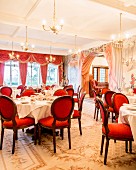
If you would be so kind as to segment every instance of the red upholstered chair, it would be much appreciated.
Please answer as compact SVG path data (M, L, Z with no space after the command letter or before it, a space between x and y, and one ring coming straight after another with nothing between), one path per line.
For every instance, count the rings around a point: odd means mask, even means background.
M108 124L108 115L107 111L104 106L102 101L98 99L97 98L97 102L98 102L100 107L100 111L102 119L103 124L102 125L102 133L101 150L100 152L101 156L103 152L103 148L105 137L106 139L105 152L104 159L104 163L106 166L108 152L109 142L110 139L116 140L125 141L126 146L125 149L127 153L128 151L128 140L130 144L130 154L132 151L132 144L133 138L130 126L126 124L112 123Z
M82 86L80 89L79 87L79 90L77 94L77 98L74 98L74 102L77 103L79 102L79 99L81 94L83 90Z
M55 91L53 95L54 96L61 96L68 95L67 91L62 89L59 89Z
M20 96L22 96L20 97L26 96L30 97L31 95L35 95L35 91L32 89L27 89L25 90L24 90Z
M114 112L112 100L112 95L116 92L109 90L111 91L107 91L104 96L104 99L105 105L107 108L108 113L110 114L111 112L112 116L112 123L114 120Z
M136 88L133 88L133 93L136 94Z
M50 90L51 86L50 85L46 85L48 86L45 86L45 90Z
M9 97L11 97L12 93L12 88L7 86L2 86L0 89L0 93L3 95L5 95Z
M108 115L107 111L104 106L102 101L98 99L97 100L98 102L100 107L100 111L103 123L102 126L102 134L101 149L100 153L102 156L103 151L104 139L106 138L105 152L104 159L104 163L106 166L108 152L109 142L110 139L116 140L125 141L126 146L125 149L127 154L128 150L128 140L130 144L130 153L132 153L132 144L133 138L130 126L126 124L120 123L110 123L109 125L108 120Z
M112 99L113 107L115 114L116 121L118 122L119 111L120 107L124 104L122 103L127 103L128 105L129 101L128 99L124 94L120 93L115 93L114 95L113 93Z
M73 88L73 85L67 85L62 88L65 90L68 88Z
M70 133L71 119L71 115L73 111L74 107L74 101L72 97L70 96L62 96L54 100L51 106L51 114L53 115L46 118L40 119L38 122L39 126L39 145L41 142L41 127L45 128L52 129L53 135L53 141L54 149L54 153L56 153L56 135L55 131L56 129L60 129L61 131L61 136L63 140L63 129L66 128L68 129L68 135L69 145L69 149L71 149L71 140Z
M86 93L82 93L80 98L79 101L78 106L78 110L74 110L74 111L71 118L74 119L78 119L79 126L80 134L81 136L82 134L81 122L82 110L83 103Z
M72 88L66 88L66 90L68 94L69 95L73 97L74 93L74 89Z
M92 82L92 89L96 91L97 96L101 96L101 89L104 87L98 86L98 81L97 81L93 79L91 82Z
M102 88L101 93L103 95L108 91L110 91L110 89L108 88Z
M94 120L95 118L97 122L98 119L99 109L99 105L96 99L97 99L97 95L95 90L92 90L94 97L95 106L94 115Z
M54 84L50 86L52 87L50 88L53 88L57 85Z
M24 90L25 88L26 90L26 86L22 85L20 85L17 87L17 89L21 89L21 94Z
M80 84L77 89L77 92L74 92L74 97L77 98L78 98L78 94L80 89Z
M26 86L22 85L20 85L16 88L19 89L21 89L20 95L18 95L17 93L16 98L20 98L22 96L20 96L22 92L26 89Z
M2 150L3 139L4 135L4 129L9 129L13 130L13 139L12 154L14 154L15 148L15 141L17 138L17 130L19 129L23 129L28 127L33 126L35 127L34 129L34 133L35 143L36 145L36 132L35 120L33 118L27 117L19 119L19 117L17 115L17 107L13 100L10 98L6 96L2 95L0 97L0 107L1 123L1 137L0 150Z

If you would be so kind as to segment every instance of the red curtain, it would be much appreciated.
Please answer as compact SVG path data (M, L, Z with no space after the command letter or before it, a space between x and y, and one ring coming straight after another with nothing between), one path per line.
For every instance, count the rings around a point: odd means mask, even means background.
M48 65L41 65L40 67L41 71L42 81L42 83L46 84L47 74Z
M20 75L20 77L22 85L24 85L24 87L26 83L27 69L27 63L19 63Z
M50 56L50 54L41 54L26 52L28 53L24 52L20 52L14 51L15 55L19 54L18 55L20 56L18 60L20 64L20 76L22 83L23 84L27 83L26 82L27 67L27 63L25 66L25 63L32 62L36 62L40 64L42 66L48 65L48 63L45 58ZM55 62L54 60L53 64L58 65L59 75L59 82L61 82L63 77L63 57L58 55L53 55L54 59L55 57ZM0 50L0 63L3 63L9 60L10 60L9 55L10 52L11 54L11 51L5 50ZM46 68L42 67L44 68L40 69L44 71L41 71L42 79L45 83L46 81L46 77L44 78L43 76L47 74ZM25 75L24 73L22 74L23 71L24 71L25 71ZM24 70L22 71L21 70L22 68ZM45 72L44 74L42 73ZM2 72L1 73L2 75Z
M0 86L3 85L4 75L4 63L0 63Z

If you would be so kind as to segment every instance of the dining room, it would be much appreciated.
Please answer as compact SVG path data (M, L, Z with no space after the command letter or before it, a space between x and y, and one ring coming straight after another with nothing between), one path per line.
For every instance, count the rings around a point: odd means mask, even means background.
M113 1L91 0L72 0L68 1L60 0L36 0L26 1L0 0L0 113L1 125L0 132L1 136L0 143L0 163L3 170L17 169L28 170L36 169L59 170L77 170L81 169L88 170L103 169L132 170L136 169L136 99L136 6L136 2L117 0Z

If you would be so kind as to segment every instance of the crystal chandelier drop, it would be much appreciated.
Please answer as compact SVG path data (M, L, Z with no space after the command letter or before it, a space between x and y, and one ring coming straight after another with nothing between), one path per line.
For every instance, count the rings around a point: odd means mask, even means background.
M33 51L35 47L34 45L29 45L28 40L27 27L26 25L26 38L25 43L21 43L22 50L25 51Z
M64 22L63 20L60 20L60 23L57 23L56 16L56 11L55 0L54 1L54 6L53 19L53 25L48 27L51 29L46 28L47 26L46 25L46 21L44 20L42 24L43 29L46 31L51 31L56 34L58 34L60 30L62 30Z
M16 60L14 59L18 60L19 59L19 55L17 54L16 56L13 50L13 40L12 42L12 51L13 52L9 53L9 56L11 60Z

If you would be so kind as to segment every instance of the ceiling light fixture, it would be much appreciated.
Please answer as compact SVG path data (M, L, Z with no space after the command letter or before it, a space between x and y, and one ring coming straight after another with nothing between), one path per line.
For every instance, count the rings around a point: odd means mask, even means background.
M114 45L119 47L122 48L123 46L123 39L127 39L131 36L129 34L125 34L125 36L123 36L122 31L122 13L120 13L120 28L119 32L120 30L118 38L116 39L117 36L116 35L112 35L111 38L113 42Z
M13 40L12 42L12 52L10 53L9 54L10 59L12 60L17 59L18 60L19 59L19 55L17 54L16 56L13 50Z
M57 22L56 19L56 11L55 0L54 1L54 6L53 19L53 25L48 27L51 29L47 29L46 26L46 22L44 19L42 26L45 31L51 31L56 34L58 34L60 30L62 30L64 22L65 21L61 20L60 21L59 25L58 23L55 22Z
M33 51L35 47L34 45L29 46L31 45L28 44L28 40L27 29L27 25L26 28L26 39L25 43L21 43L22 50L27 51Z
M51 51L51 45L50 47L50 56L48 57L46 57L46 61L49 63L53 63L55 61L55 57L52 56Z
M75 35L75 46L73 50L71 49L70 48L69 53L73 55L73 57L77 55L77 54L81 52L81 50L79 49L77 49L77 35Z

